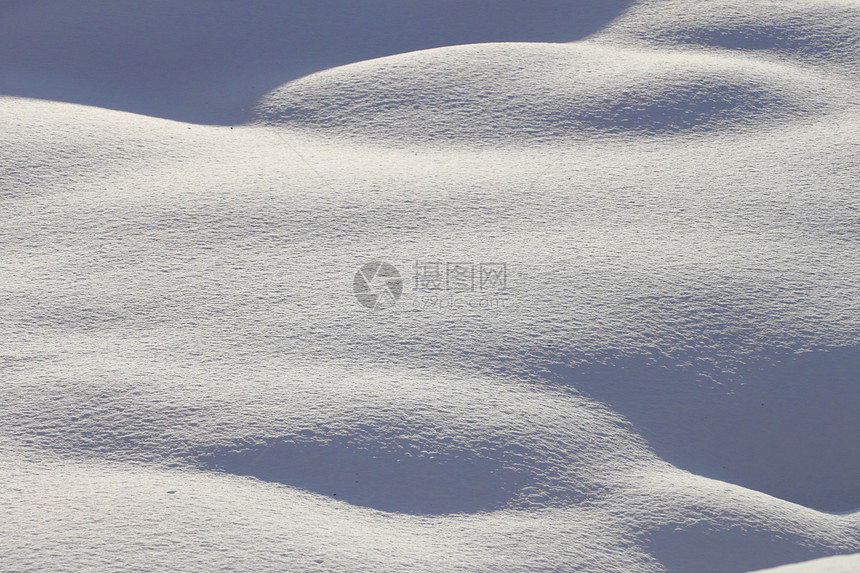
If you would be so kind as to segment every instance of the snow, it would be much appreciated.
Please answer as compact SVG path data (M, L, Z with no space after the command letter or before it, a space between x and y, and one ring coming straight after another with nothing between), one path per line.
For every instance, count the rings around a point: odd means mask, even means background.
M0 11L0 464L0 570L177 570L742 572L823 558L787 571L850 571L860 548L860 238L857 1L754 2L671 0L590 4L585 2L353 3L332 1L244 4L225 2L6 2ZM391 308L369 310L354 295L356 272L371 261L388 261L402 276L402 294ZM478 276L474 291L416 291L416 263L451 263ZM506 288L482 280L504 263ZM372 290L397 279L388 275L369 282Z
M766 570L761 570L760 573L849 573L856 571L860 568L860 554L838 556L819 559L801 563L782 566Z

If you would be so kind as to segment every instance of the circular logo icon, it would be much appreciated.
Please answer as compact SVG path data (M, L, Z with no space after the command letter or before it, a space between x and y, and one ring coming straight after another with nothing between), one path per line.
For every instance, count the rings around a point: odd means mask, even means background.
M357 272L354 279L354 291L356 298L361 305L373 310L380 310L388 308L394 305L402 294L403 288L403 280L395 267L385 262L375 261L363 265Z

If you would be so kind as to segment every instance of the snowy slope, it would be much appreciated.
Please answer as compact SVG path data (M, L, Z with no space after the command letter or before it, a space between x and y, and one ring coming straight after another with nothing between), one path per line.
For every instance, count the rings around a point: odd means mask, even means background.
M0 330L5 344L0 351L0 570L74 569L395 571L502 570L741 572L860 551L860 248L857 2L707 2L663 0L589 7L586 2L458 3L261 3L252 10L227 1L204 9L197 3L6 3L0 15ZM415 291L415 262L506 263L507 289L439 294ZM391 309L367 310L355 298L356 270L381 258L403 275L403 293Z
M758 573L851 573L860 569L860 556L855 555L839 556L819 559L801 563L782 566L766 570L762 570Z
M682 134L745 129L760 131L771 126L815 118L834 108L842 108L844 94L853 93L854 84L833 81L817 72L788 65L753 61L736 55L672 53L653 49L608 47L596 40L567 44L480 44L419 52L364 62L320 73L290 83L264 98L260 105L261 119L269 124L307 127L357 137L409 143L460 141L481 145L500 143L529 144L557 138L592 139L596 136ZM828 80L832 88L823 94L820 85Z

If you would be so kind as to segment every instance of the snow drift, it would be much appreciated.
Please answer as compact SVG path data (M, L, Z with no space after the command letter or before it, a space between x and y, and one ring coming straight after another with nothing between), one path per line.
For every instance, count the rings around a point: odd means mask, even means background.
M587 8L584 2L509 4L260 3L254 11L236 4L100 3L6 3L0 23L0 322L3 401L0 405L0 533L4 569L425 570L745 571L860 551L860 393L858 204L856 2L735 3L644 1ZM427 293L416 289L416 261L507 264L504 292ZM388 260L403 276L403 295L392 308L374 312L357 303L352 291L356 270L371 260Z

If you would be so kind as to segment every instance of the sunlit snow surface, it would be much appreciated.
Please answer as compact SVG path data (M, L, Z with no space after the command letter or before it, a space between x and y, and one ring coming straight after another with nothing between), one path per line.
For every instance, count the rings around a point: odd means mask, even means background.
M742 572L860 551L860 3L852 1L720 2L530 2L421 3L267 2L240 10L234 2L8 2L0 7L0 512L0 570L446 571ZM385 260L402 274L402 294L393 306L368 310L354 294L359 268ZM474 291L425 292L427 263L474 269ZM804 563L786 571L853 571L857 556ZM481 284L482 270L505 264L506 284ZM387 279L367 278L374 293Z

